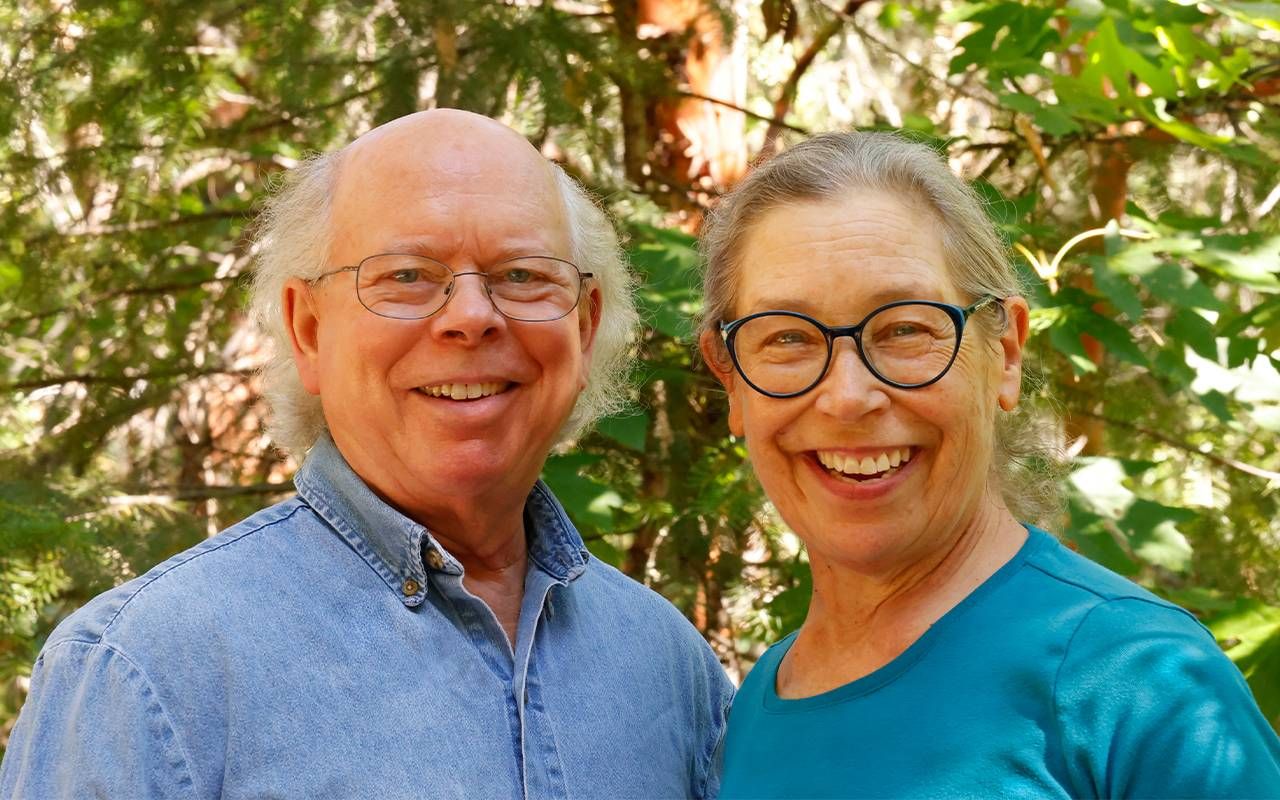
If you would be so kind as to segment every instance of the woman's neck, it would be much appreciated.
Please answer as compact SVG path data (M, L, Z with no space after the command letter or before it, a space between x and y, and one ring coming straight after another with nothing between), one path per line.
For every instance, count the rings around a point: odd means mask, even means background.
M777 683L778 694L785 698L805 697L825 692L867 675L884 666L906 650L934 624L1016 555L1026 539L1026 531L1000 503L984 503L967 523L936 539L938 545L910 562L867 573L811 554L814 588L809 612L796 640L779 667Z

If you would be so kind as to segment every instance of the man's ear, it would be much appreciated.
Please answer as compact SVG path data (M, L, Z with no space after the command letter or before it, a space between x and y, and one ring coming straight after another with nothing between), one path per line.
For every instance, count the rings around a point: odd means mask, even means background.
M728 423L731 433L736 436L744 436L741 402L738 395L743 386L733 366L725 345L722 339L712 331L706 330L699 336L699 349L708 368L725 389L729 404L729 416Z
M1029 330L1029 306L1022 296L1013 296L1002 300L1007 322L999 341L1003 357L999 384L998 401L1000 408L1006 411L1012 411L1018 403L1021 385L1023 352Z
M288 279L282 291L282 308L286 329L290 338L295 365L304 388L314 396L320 393L319 371L319 350L318 339L319 317L316 300L309 285L297 277Z
M599 327L602 309L602 295L598 287L593 284L579 304L579 322L581 347L584 355L590 357L595 343L595 337Z

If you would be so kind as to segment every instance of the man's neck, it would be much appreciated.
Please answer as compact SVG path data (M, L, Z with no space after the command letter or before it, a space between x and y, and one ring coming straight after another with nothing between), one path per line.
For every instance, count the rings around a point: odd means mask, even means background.
M449 521L438 524L421 519L438 543L448 551L464 568L463 586L491 609L506 633L510 643L515 646L528 562L527 534L523 523L523 499L521 504L500 517L492 514L473 514L466 518L456 517ZM484 504L477 504L477 510L485 508Z

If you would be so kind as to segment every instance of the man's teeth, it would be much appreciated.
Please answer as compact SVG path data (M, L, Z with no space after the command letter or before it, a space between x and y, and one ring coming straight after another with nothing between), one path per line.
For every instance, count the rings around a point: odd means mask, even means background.
M860 458L834 451L817 451L817 457L821 464L829 469L845 474L866 476L878 474L906 463L911 457L910 448L895 448L881 453L877 457L865 456Z
M507 382L490 382L477 384L457 383L451 383L421 387L420 391L432 397L446 397L456 400L472 399L485 397L505 391L508 386Z

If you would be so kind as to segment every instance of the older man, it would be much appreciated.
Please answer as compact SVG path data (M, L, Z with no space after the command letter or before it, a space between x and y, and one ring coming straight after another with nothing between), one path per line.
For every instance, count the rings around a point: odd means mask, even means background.
M254 309L284 347L267 375L282 443L309 452L296 478L298 497L263 511L94 601L60 625L43 649L0 776L3 797L701 797L715 792L712 762L731 690L717 662L693 628L665 601L589 555L574 527L538 475L551 446L602 408L634 317L625 273L608 222L573 183L512 131L488 119L457 111L432 111L397 120L300 169L266 210Z

